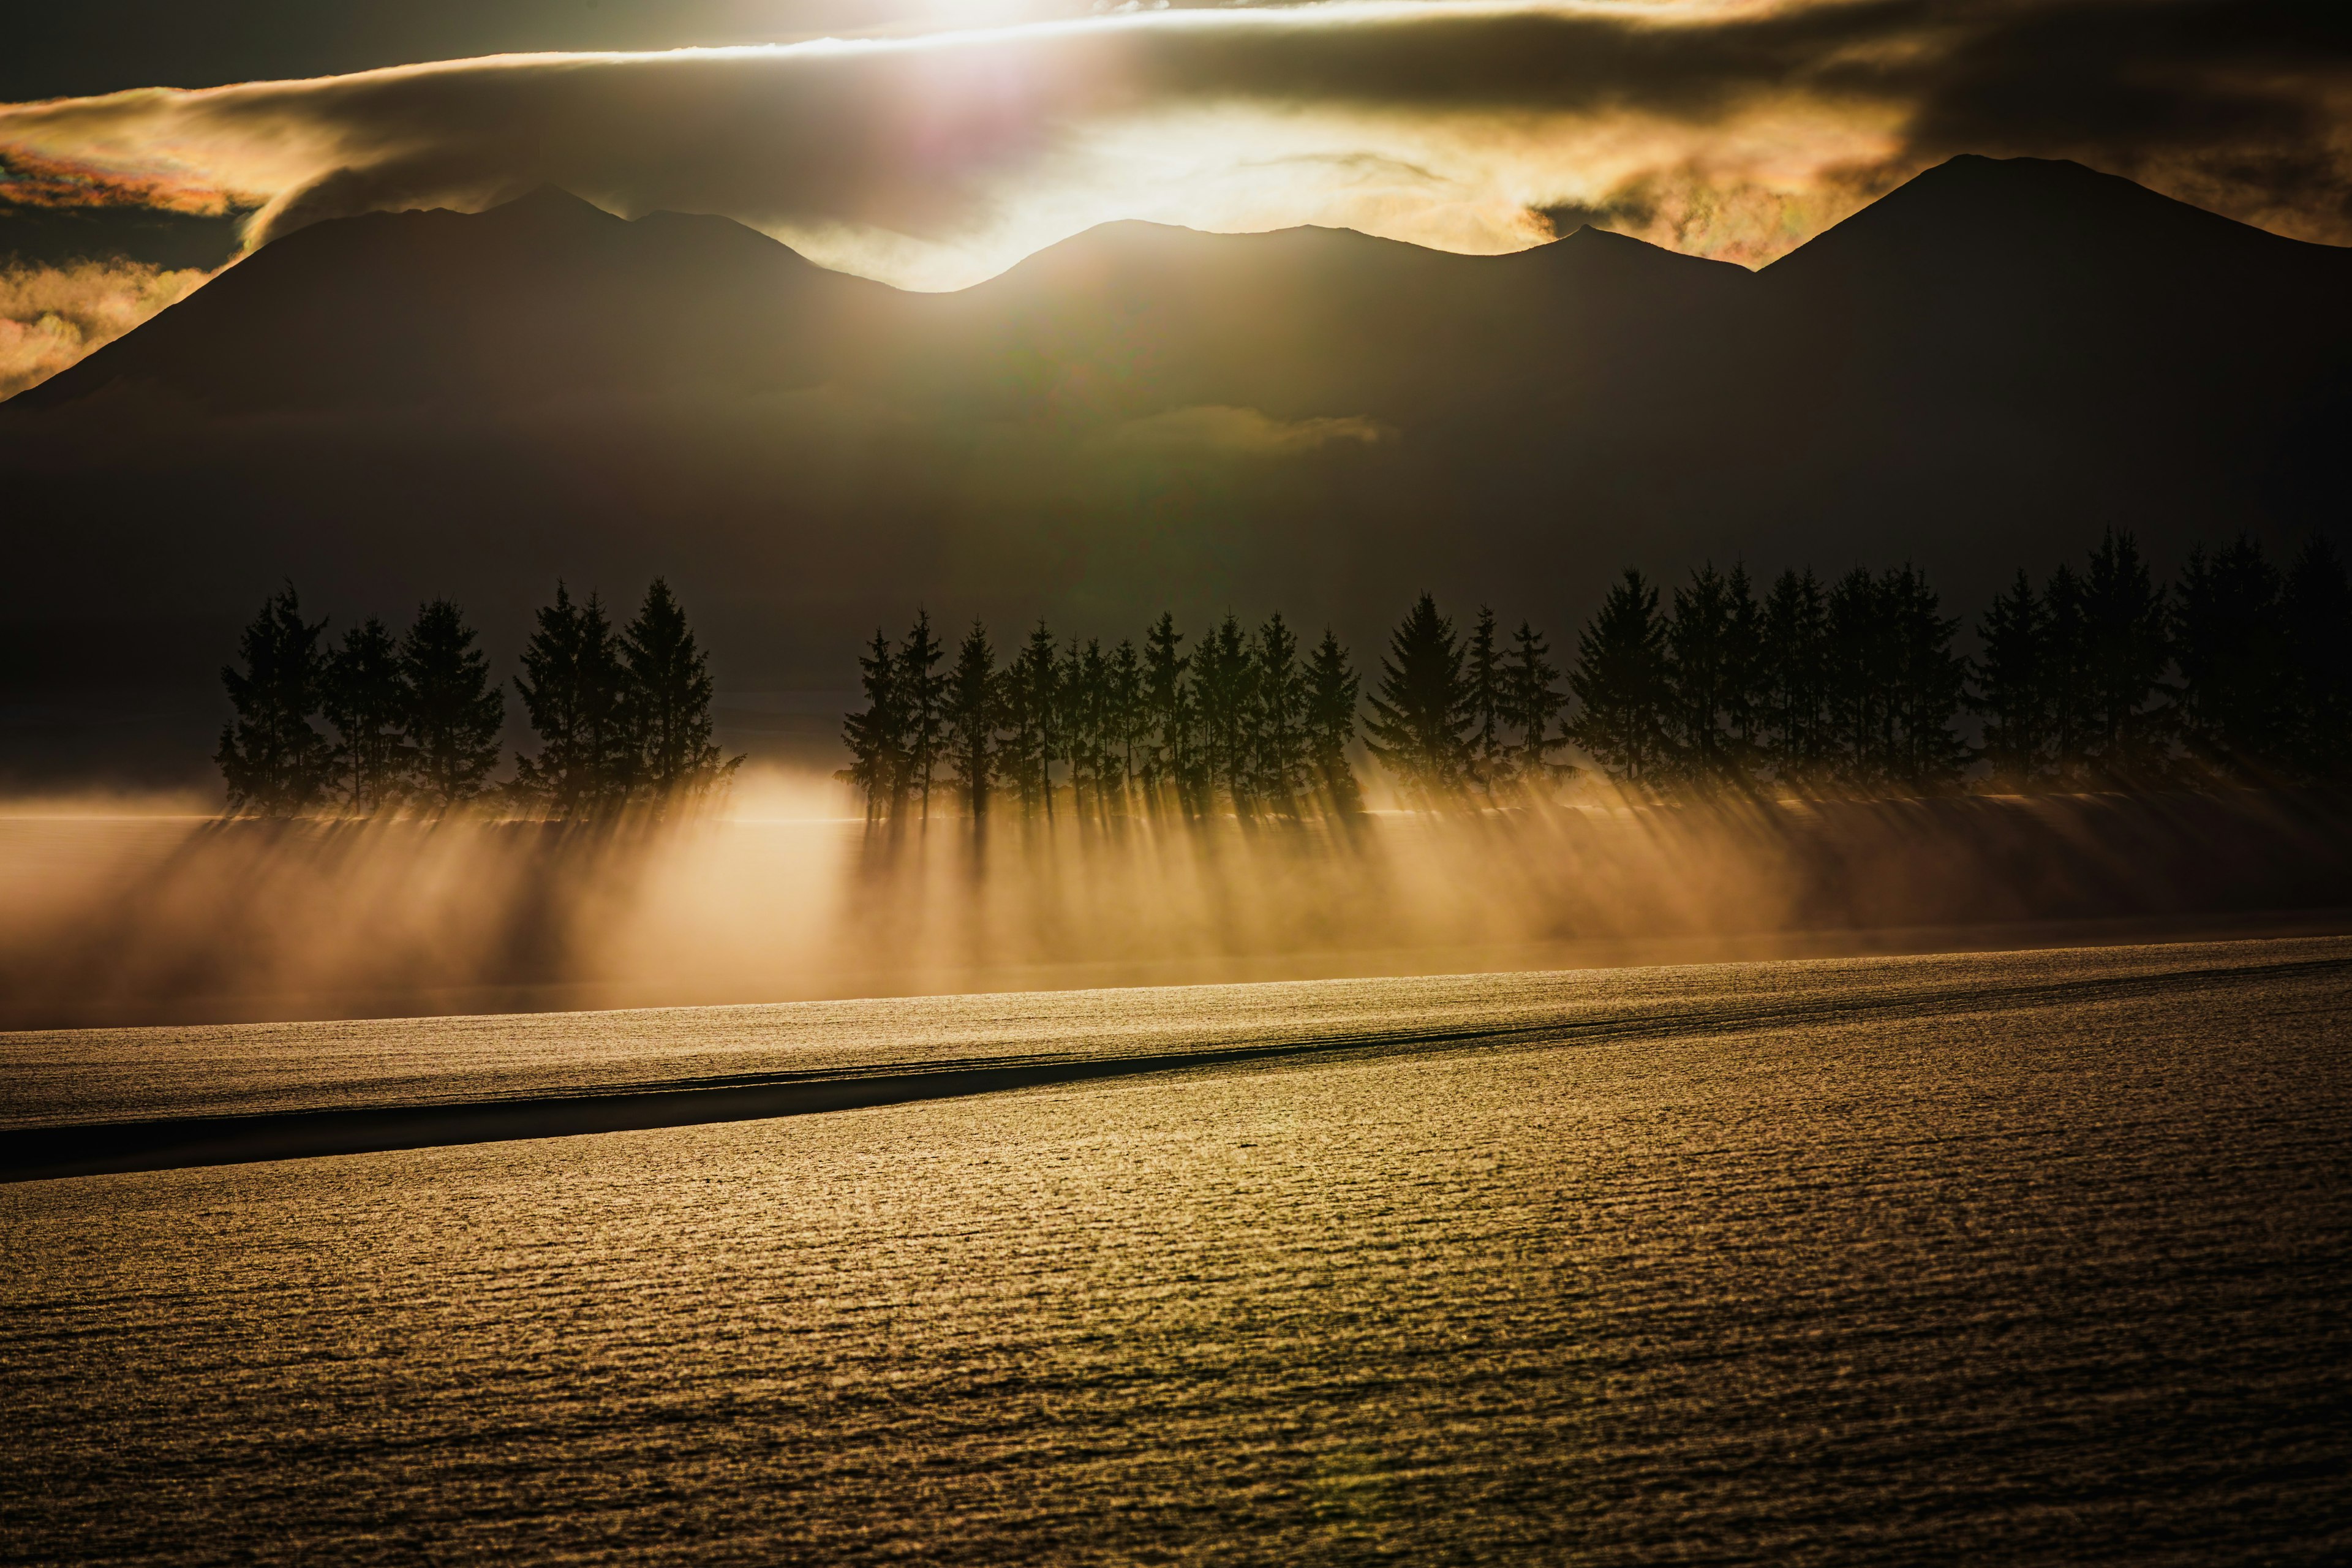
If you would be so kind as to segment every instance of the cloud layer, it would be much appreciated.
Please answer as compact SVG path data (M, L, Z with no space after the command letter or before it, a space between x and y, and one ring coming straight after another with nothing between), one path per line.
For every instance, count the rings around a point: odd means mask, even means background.
M0 270L0 399L44 381L187 294L209 277L201 269L163 269L141 262L115 260Z
M1135 216L1221 230L1331 223L1460 251L1507 251L1589 220L1701 254L1767 261L1923 166L1959 151L2071 156L2305 238L2352 241L2352 25L2282 0L1604 0L1349 3L1281 8L1168 11L908 38L658 54L512 56L196 91L147 89L0 109L0 191L20 201L121 202L191 212L252 207L255 241L326 216L415 205L479 206L551 181L626 214L664 207L735 216L827 263L915 288L961 287L1097 222Z

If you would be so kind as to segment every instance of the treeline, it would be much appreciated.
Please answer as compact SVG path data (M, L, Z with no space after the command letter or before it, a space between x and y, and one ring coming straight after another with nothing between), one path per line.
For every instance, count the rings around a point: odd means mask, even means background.
M1700 567L1670 595L1629 568L1580 633L1563 688L1545 636L1525 621L1507 635L1486 608L1464 633L1424 594L1391 635L1369 695L1331 631L1307 653L1278 614L1253 632L1229 616L1193 648L1165 613L1138 643L1061 642L1042 621L1001 668L985 626L976 623L950 658L924 615L896 647L878 630L860 661L866 708L846 718L844 734L869 818L988 812L996 799L1023 814L1346 815L1363 800L1349 756L1359 742L1407 799L1424 805L1525 799L1579 770L1552 759L1570 746L1619 787L1664 797L1715 793L1862 797L1953 791L2146 787L2170 783L2338 783L2352 778L2352 589L2336 552L2315 538L2283 570L2250 538L2191 555L2175 585L2157 584L2129 534L2110 531L2080 569L2063 564L2038 586L2022 572L1979 620L1976 658L1957 651L1960 623L1916 567L1853 571L1825 584L1810 570L1785 570L1760 594L1744 568Z
M215 753L233 813L284 817L324 810L357 816L477 809L562 819L598 818L636 809L658 814L724 783L743 758L724 759L713 741L709 664L666 581L656 579L634 621L616 630L595 594L577 603L560 584L553 603L541 609L514 683L539 749L518 753L512 776L496 781L508 705L458 605L445 599L425 604L400 637L373 616L328 644L325 620L305 621L292 584L269 598L239 639L240 664L221 672L235 711Z

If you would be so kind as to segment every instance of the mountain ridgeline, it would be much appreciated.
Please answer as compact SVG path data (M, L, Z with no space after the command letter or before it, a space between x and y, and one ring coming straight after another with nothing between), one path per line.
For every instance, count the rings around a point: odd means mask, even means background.
M1331 229L1220 237L1131 222L1104 226L957 294L916 295L822 268L730 219L657 213L628 222L551 189L481 214L384 213L318 225L273 243L142 327L0 409L0 469L25 544L0 601L1 692L47 727L11 738L12 768L83 772L178 756L217 721L205 696L214 650L248 610L253 584L292 572L330 609L454 596L515 625L544 582L671 578L699 605L723 690L845 689L843 649L892 605L1108 630L1171 608L1195 625L1279 608L1360 644L1424 585L1449 602L1528 602L1549 625L1581 623L1626 560L1673 578L1692 560L1809 562L1826 574L1916 562L1963 601L1988 599L2021 560L2045 570L2123 527L2168 572L2194 541L2250 531L2284 555L2313 534L2343 534L2346 415L2352 412L2352 253L2276 237L2070 163L1958 158L1755 273L1590 229L1512 257L1461 257Z

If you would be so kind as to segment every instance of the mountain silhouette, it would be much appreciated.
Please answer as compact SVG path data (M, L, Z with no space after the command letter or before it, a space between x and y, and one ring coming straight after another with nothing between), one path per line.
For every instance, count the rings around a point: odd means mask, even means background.
M2199 537L2343 528L2344 423L2352 401L2352 253L2278 237L2068 163L1960 157L1927 173L1756 273L1590 228L1510 257L1462 257L1330 228L1216 236L1136 222L1097 227L955 294L912 294L822 268L730 219L656 213L628 222L552 188L478 215L413 211L325 222L272 243L131 333L0 408L0 479L29 525L0 605L1 695L47 727L10 749L35 769L204 755L215 667L257 598L289 574L336 624L454 594L504 658L558 576L625 598L666 573L710 634L724 689L842 688L853 643L913 611L1122 636L1165 603L1194 624L1226 608L1335 626L1363 650L1423 586L1465 613L1483 600L1566 637L1627 563L1675 578L1701 559L1821 567L1916 560L1967 613L2010 571L2077 554L2109 523L2136 530L2161 567Z

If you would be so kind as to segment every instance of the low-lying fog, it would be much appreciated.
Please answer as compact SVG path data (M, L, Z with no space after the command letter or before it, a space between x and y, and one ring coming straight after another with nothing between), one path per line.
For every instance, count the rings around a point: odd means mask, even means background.
M1908 927L2325 908L2352 888L2352 822L2339 802L2284 795L1992 797L1858 804L1748 802L1678 809L1595 805L1432 816L1377 812L1344 826L995 821L979 837L961 819L869 828L830 780L772 772L745 779L723 816L670 824L213 821L193 799L19 800L0 817L0 1026L448 1013L1472 969L1819 951Z

